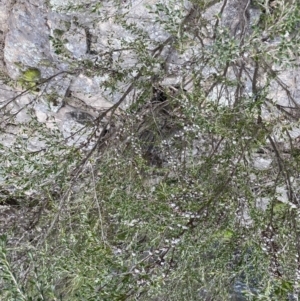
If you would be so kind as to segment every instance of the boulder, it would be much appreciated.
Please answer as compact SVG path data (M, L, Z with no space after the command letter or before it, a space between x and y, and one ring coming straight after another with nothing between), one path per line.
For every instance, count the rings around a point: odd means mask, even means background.
M16 79L20 76L20 68L24 67L36 67L41 69L41 67L46 61L51 62L52 60L49 42L49 29L46 23L46 10L42 5L42 1L39 2L41 6L37 6L26 1L15 4L10 14L8 22L9 31L6 35L4 53L4 58L8 74L11 78Z

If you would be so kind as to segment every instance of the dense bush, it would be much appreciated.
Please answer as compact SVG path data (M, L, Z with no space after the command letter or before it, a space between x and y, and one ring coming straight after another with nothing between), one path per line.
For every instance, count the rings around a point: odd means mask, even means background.
M11 148L0 144L3 165L2 175L7 181L2 190L8 192L4 201L14 198L20 207L33 211L29 227L25 232L13 227L2 237L0 250L1 300L228 300L298 300L299 278L299 147L292 131L298 128L298 101L280 77L280 70L298 70L299 24L299 5L297 1L244 1L231 25L224 19L226 1L194 1L189 10L171 0L166 3L160 2L152 9L153 19L165 31L166 39L161 42L150 39L147 30L127 17L128 6L113 18L132 39L121 39L123 50L109 68L104 61L98 64L85 60L74 63L71 72L82 72L90 76L107 74L106 91L123 93L116 104L80 130L88 135L85 143L69 146L58 130L47 128L34 119L23 126L26 137L40 137L46 143L40 151L28 152L26 139L19 138ZM69 10L99 15L95 20L101 20L101 7L92 2L89 6L70 6ZM290 102L286 107L278 103L273 91L276 85ZM137 62L126 69L123 64L127 56L133 57ZM257 10L259 18L251 21L248 17L248 9ZM170 64L168 48L177 53L178 58ZM165 85L165 79L177 76L177 83ZM70 59L63 51L58 53L68 63ZM116 51L112 43L108 45L107 53ZM218 14L210 17L216 6Z

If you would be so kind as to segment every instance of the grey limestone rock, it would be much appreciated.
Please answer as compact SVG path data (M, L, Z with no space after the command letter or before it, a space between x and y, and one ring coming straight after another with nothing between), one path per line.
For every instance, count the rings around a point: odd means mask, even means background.
M72 111L68 113L67 112L67 117L68 116L73 119L77 122L84 125L87 124L92 123L94 119L92 115L88 114L87 112L76 110L77 111Z
M4 53L4 58L9 76L14 79L17 79L20 74L20 71L17 63L25 66L36 67L40 66L45 61L52 61L49 44L49 30L46 23L46 11L26 1L15 4L10 14L8 22L9 31L6 35Z
M14 0L1 0L0 3L0 31L3 35L4 34L7 32L8 28L8 20L10 12L15 2Z
M251 0L227 0L226 5L222 15L222 24L229 29L230 34L234 36L236 36L239 34L243 34L248 31L249 27L250 13L249 15L250 4Z

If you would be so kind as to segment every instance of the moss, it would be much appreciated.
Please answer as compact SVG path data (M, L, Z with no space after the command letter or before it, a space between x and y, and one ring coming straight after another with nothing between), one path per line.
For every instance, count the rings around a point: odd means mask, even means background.
M41 73L39 69L35 68L28 68L27 70L23 72L22 77L23 80L29 82L35 82L35 83L39 81L41 77Z
M23 71L21 76L19 80L18 81L19 84L21 84L22 88L29 89L34 87L40 82L41 78L41 73L39 69L29 67L31 68L28 68L24 71ZM37 87L34 91L38 91Z

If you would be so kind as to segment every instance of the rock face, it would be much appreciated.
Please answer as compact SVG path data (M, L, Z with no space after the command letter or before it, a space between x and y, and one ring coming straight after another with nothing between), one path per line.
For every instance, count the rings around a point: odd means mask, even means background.
M116 72L112 69L118 69L131 67L137 62L133 57L129 65L130 53L122 53L126 58L125 64L119 64L120 55L112 56L112 64L110 68L109 55L100 56L100 53L107 52L108 45L113 41L115 47L121 47L119 37L125 37L126 33L120 25L115 25L110 21L95 22L95 16L84 16L80 13L57 12L55 8L65 9L69 4L65 2L56 3L50 0L50 6L44 0L24 1L6 1L0 3L1 7L0 40L2 68L11 79L18 80L28 68L35 68L39 70L42 80L51 78L45 85L41 86L41 91L34 106L34 111L38 120L45 123L50 128L57 126L61 129L63 135L72 134L72 124L76 133L78 129L78 116L84 116L91 113L94 119L100 111L108 108L122 96L121 91L110 94L101 87L102 83L108 78L105 73L99 76L89 77L77 71L72 71L73 61L87 60L91 63L101 61L101 66L106 65L108 72ZM28 122L30 118L26 111L29 103L35 102L35 96L27 95L30 101L20 106L18 96L8 107L10 115L19 110L21 110L16 119L18 123ZM139 4L135 10L145 13L145 8ZM112 31L116 34L115 38L110 38ZM22 86L17 88L19 92L26 87ZM111 11L110 3L105 10Z
M4 0L0 1L0 73L5 69L4 62L4 47L5 43L4 42L6 34L8 30L8 21L9 15L13 5L13 0Z
M250 5L250 1L248 0L228 0L225 7L222 17L223 25L228 28L231 34L231 35L235 36L241 34L246 31L246 33L249 29L250 13L249 14Z
M18 85L16 91L6 85L2 86L14 97L2 93L1 104L6 105L6 99L17 98L7 106L5 113L16 114L15 123L20 124L31 120L30 112L34 112L37 119L51 129L58 128L65 138L77 132L82 126L82 116L90 116L95 119L103 112L126 95L120 108L126 108L128 104L135 100L134 96L139 90L126 92L130 82L153 81L153 76L138 76L139 59L135 50L136 36L143 37L145 45L139 45L141 53L149 59L158 56L162 59L161 65L157 64L151 67L163 85L178 84L185 78L197 56L206 47L213 45L214 28L217 15L222 11L220 18L222 43L227 43L229 39L239 39L242 34L249 34L260 18L260 10L252 6L249 0L229 0L225 2L213 2L205 12L192 13L193 5L187 1L170 8L167 3L163 3L172 10L182 18L187 15L186 22L193 22L193 18L201 17L207 25L203 44L197 43L183 51L182 45L178 45L179 50L173 47L173 38L170 32L178 27L178 18L159 11L161 19L170 21L174 28L165 29L163 23L154 22L146 4L154 8L157 0L132 1L131 6L115 6L110 0L101 4L101 9L95 3L76 1L71 4L67 1L21 0L1 0L0 5L0 50L0 66L11 79L19 80L21 75L29 68L37 68L42 76L36 94L27 94L17 97L17 93L24 91L24 85ZM268 97L276 100L278 106L285 108L289 106L298 106L298 78L299 70L279 70L276 77L270 84L271 88ZM235 103L236 88L228 86L226 96L219 93L223 83L218 83L211 88L211 81L216 75L216 69L203 66L199 63L198 72L202 74L203 86L208 97L223 105ZM228 66L226 77L234 82L240 69L242 73L245 67L253 75L254 67L247 60L247 53L243 53L242 63L236 62L236 67ZM252 94L252 82L246 74L241 92L249 98ZM114 20L112 16L119 13L128 15L126 26ZM291 125L290 136L296 138L299 134L299 124ZM266 49L270 49L279 42L275 40L266 42ZM263 108L262 113L266 119L274 113ZM115 88L107 89L107 81ZM280 141L286 143L286 138L281 135ZM190 83L185 89L194 89ZM286 109L293 114L298 110ZM159 74L163 71L165 76L161 79ZM287 94L287 86L293 93ZM259 82L264 84L264 79L260 77ZM198 154L195 147L194 155ZM177 31L176 35L183 34Z
M52 62L52 58L50 53L49 36L49 29L46 23L46 14L41 3L38 3L42 6L38 6L25 1L25 2L16 3L12 9L8 22L9 31L6 35L5 41L4 56L6 66L8 74L11 78L16 79L20 76L20 71L16 64L33 67L39 66L46 61Z
M72 133L72 124L76 132L81 120L78 116L91 116L96 119L100 112L111 107L125 95L123 109L131 101L135 100L134 96L138 91L127 91L130 82L146 82L153 81L153 76L140 76L137 62L142 59L146 61L157 57L161 58L162 64L154 64L151 68L163 85L178 84L185 78L197 56L205 47L210 48L213 44L214 28L217 21L222 25L220 35L221 43L228 43L228 39L239 39L242 33L249 34L260 18L259 10L251 5L250 0L230 0L223 2L213 1L205 13L192 11L193 5L187 1L172 7L168 7L168 2L164 3L167 9L172 9L174 14L166 14L163 10L159 12L161 20L168 20L175 28L164 28L164 24L154 21L146 5L155 8L156 0L132 1L130 5L115 6L111 1L103 2L100 7L95 3L76 1L71 4L67 1L21 0L1 0L0 5L0 50L0 66L11 79L19 80L21 75L29 68L37 68L42 76L35 94L18 97L6 107L11 114L20 111L15 118L17 123L27 122L31 119L28 110L32 108L38 121L45 123L50 128L58 127L65 136ZM299 70L277 71L277 77L270 83L271 87L268 97L276 100L278 107L298 106L298 92ZM203 77L203 87L209 98L225 105L235 103L236 88L228 86L226 96L219 93L223 83L218 83L211 88L211 80L218 76L216 69L203 66L198 62L198 73ZM178 30L178 22L186 17L185 22L193 22L193 18L201 18L206 25L202 43L196 43L184 50L183 45L173 46L175 36L184 34ZM226 76L228 80L236 81L238 72L244 73L243 68L250 74L254 74L254 68L247 60L247 52L234 59L237 65L228 67ZM250 98L253 93L251 80L246 75L240 92ZM127 14L127 25L114 21L112 16L118 14ZM139 57L133 49L137 48L136 37L144 39L144 44L138 46L143 57ZM299 132L299 125L291 125L290 135L296 137ZM266 51L281 41L266 41ZM275 113L263 109L265 119ZM24 85L18 85L17 92L24 91ZM13 89L6 86L2 87L13 93ZM286 91L287 87L293 91L289 95ZM5 99L1 99L1 105L6 104ZM173 29L176 33L174 37L170 34ZM107 82L114 88L107 89ZM191 83L186 89L194 89ZM264 79L260 78L258 83L263 83ZM215 18L221 12L220 19ZM165 75L160 79L160 72Z
M70 112L82 112L78 115L89 114L91 110L107 108L113 105L100 96L99 80L84 76L78 72L73 73L69 72L73 60L81 59L88 54L88 44L85 27L79 25L74 16L56 13L47 7L44 0L22 1L1 3L1 8L0 39L1 55L2 70L6 69L5 71L9 77L15 80L19 80L23 73L30 68L35 68L40 71L42 79L52 78L42 87L39 100L34 107L35 114L39 121L44 122L51 128L57 124L64 134L65 127L60 126L62 120L68 120L67 124L75 124L79 121ZM21 110L16 119L18 123L28 122L30 118L26 112L25 103L20 108L19 97L7 107L12 115L16 110ZM67 102L65 98L67 92L74 93L74 97L69 97ZM64 60L60 59L62 52L66 56ZM96 101L91 101L90 96L96 97ZM35 96L26 95L33 101ZM68 127L68 133L73 131ZM62 40L62 45L57 41ZM77 127L73 126L75 131ZM61 110L64 105L65 109Z

